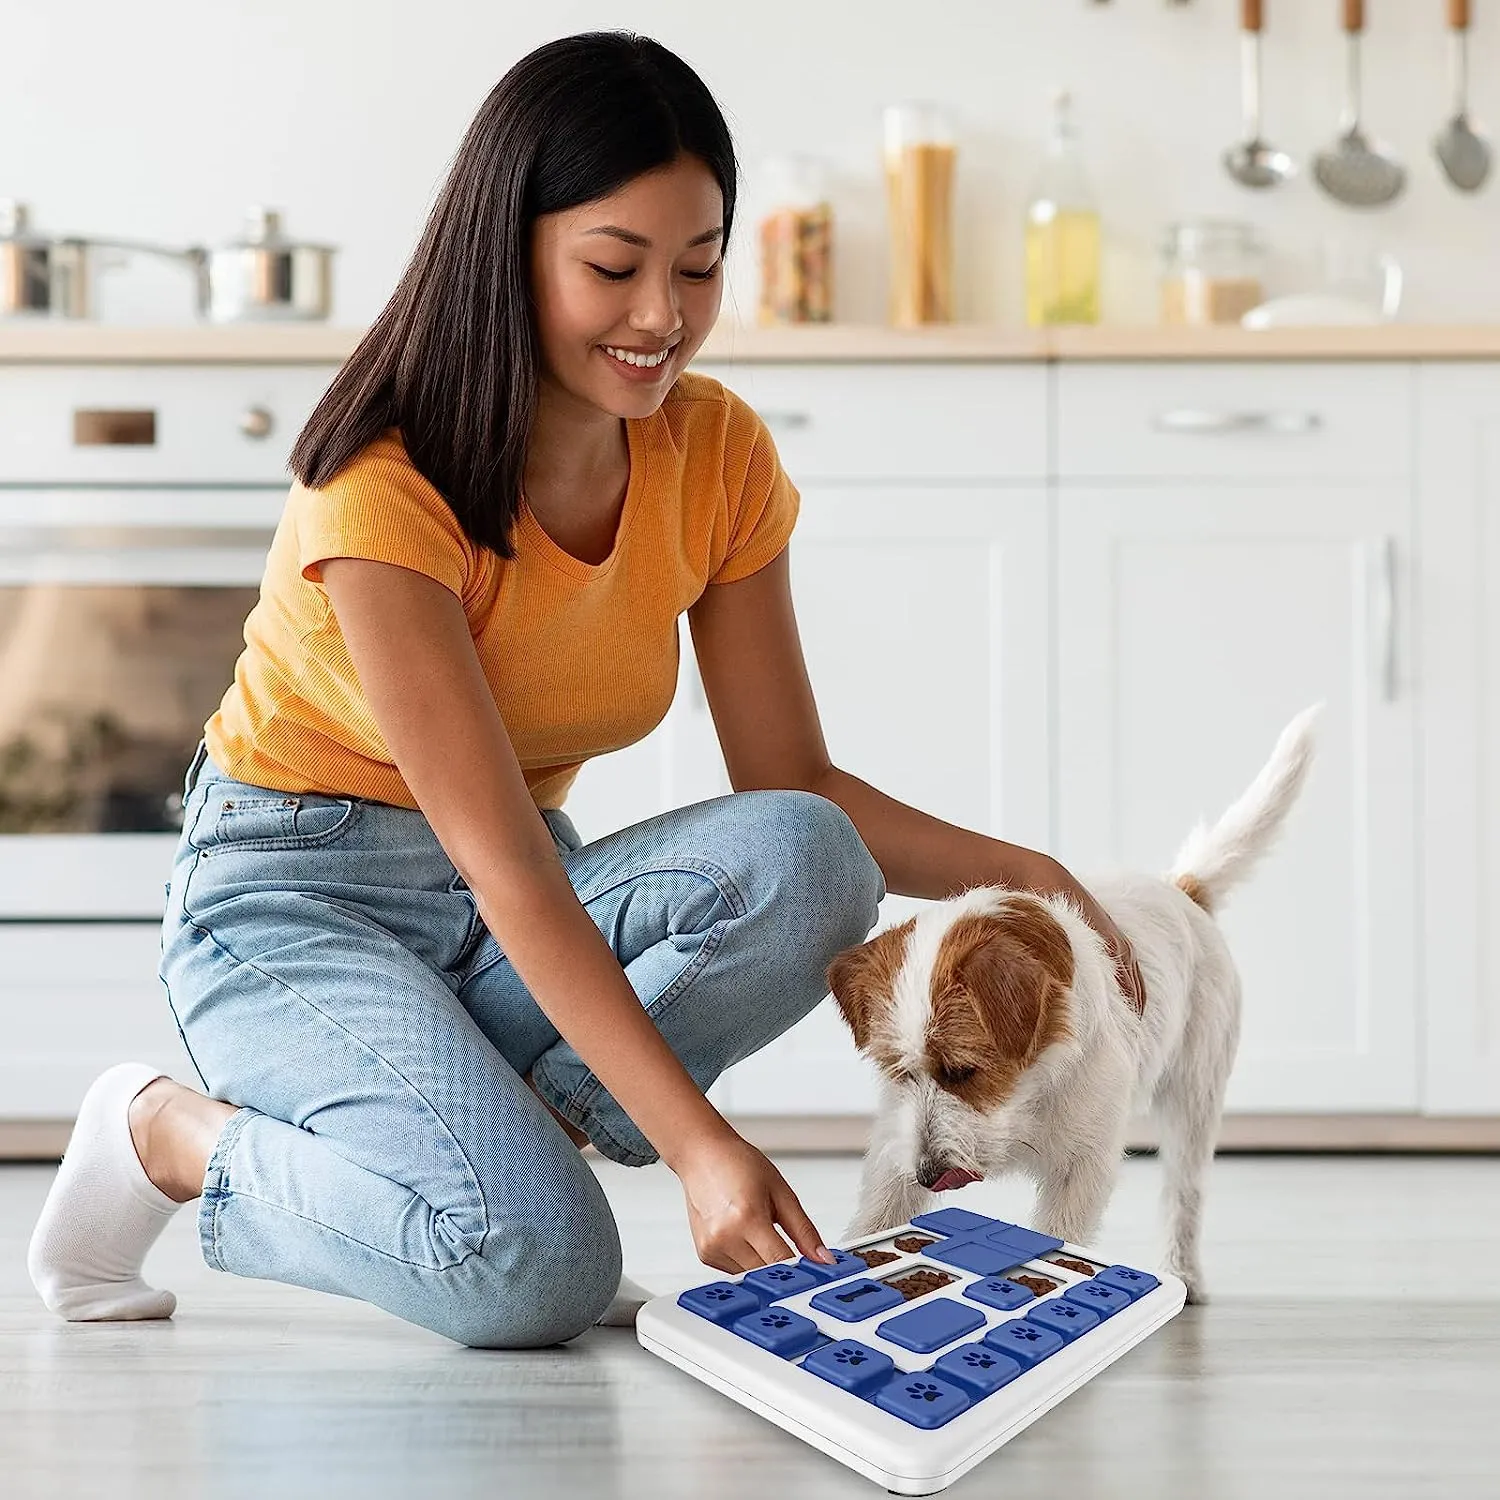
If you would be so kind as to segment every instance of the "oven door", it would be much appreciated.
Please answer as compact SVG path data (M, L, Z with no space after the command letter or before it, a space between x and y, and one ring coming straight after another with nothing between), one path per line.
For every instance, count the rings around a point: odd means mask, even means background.
M266 556L287 492L280 487L121 489L8 488L0 492L0 921L160 920L173 853L182 828L182 780L203 730L233 679L247 615L257 599Z

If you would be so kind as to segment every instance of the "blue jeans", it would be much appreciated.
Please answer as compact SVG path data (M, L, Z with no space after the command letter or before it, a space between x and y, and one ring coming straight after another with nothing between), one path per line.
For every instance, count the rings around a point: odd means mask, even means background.
M209 1160L198 1217L202 1251L210 1267L359 1298L468 1346L518 1348L557 1344L589 1328L613 1297L622 1268L618 1229L597 1176L524 1079L614 1162L645 1166L658 1154L537 1005L481 921L475 900L421 812L365 799L271 790L230 779L199 746L184 783L184 824L168 887L159 971L184 1042L208 1094L235 1105ZM831 801L806 792L757 790L673 810L585 845L562 810L544 812L570 880L662 1035L701 1088L795 1024L824 998L826 963L873 927L885 882L847 815Z

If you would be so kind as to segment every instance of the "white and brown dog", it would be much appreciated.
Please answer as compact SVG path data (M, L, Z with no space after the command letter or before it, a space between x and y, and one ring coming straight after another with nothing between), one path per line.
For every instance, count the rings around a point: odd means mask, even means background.
M1166 1267L1187 1283L1192 1301L1205 1298L1199 1255L1201 1202L1239 1032L1241 983L1212 911L1273 841L1311 766L1314 707L1292 721L1254 783L1214 826L1200 825L1186 841L1169 876L1124 875L1085 883L1133 946L1148 994L1141 1016L1125 999L1103 941L1069 900L997 887L971 888L838 955L828 968L829 986L858 1046L880 1069L880 1098L848 1240L905 1222L932 1205L932 1194L1015 1169L1032 1177L1040 1188L1031 1224L1079 1246L1091 1243L1113 1189L1132 1113L1149 1107L1159 1126L1168 1235Z

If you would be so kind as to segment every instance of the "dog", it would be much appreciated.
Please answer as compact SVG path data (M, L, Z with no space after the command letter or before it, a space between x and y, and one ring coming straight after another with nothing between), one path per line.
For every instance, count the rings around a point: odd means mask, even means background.
M1090 1244L1112 1193L1132 1113L1149 1108L1159 1126L1167 1237L1166 1267L1186 1283L1190 1301L1207 1300L1199 1256L1202 1199L1240 1029L1242 986L1214 912L1273 843L1311 768L1318 705L1287 726L1258 778L1216 823L1195 828L1166 877L1125 873L1087 886L1129 941L1146 985L1143 1013L1127 1001L1104 942L1069 899L995 886L970 888L835 956L826 971L830 990L859 1050L878 1067L879 1099L847 1241L905 1223L934 1204L934 1194L1017 1169L1037 1182L1034 1227L1083 1248Z

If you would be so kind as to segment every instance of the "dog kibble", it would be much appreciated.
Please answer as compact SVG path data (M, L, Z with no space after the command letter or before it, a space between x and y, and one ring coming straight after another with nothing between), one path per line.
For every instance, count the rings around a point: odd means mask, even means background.
M918 1269L884 1283L900 1291L903 1297L909 1301L926 1295L953 1282L955 1278L944 1273L932 1270Z
M898 1236L894 1241L895 1248L899 1251L909 1253L918 1251L935 1242L931 1239L915 1235Z
M1087 1276L1093 1276L1098 1268L1091 1263L1077 1259L1060 1256L1050 1258L1052 1263Z
M899 1256L891 1252L875 1249L867 1249L851 1252L864 1261L868 1268L872 1268L898 1260Z
M1056 1289L1059 1284L1039 1275L1014 1274L1008 1276L1007 1279L1027 1288L1039 1297Z

